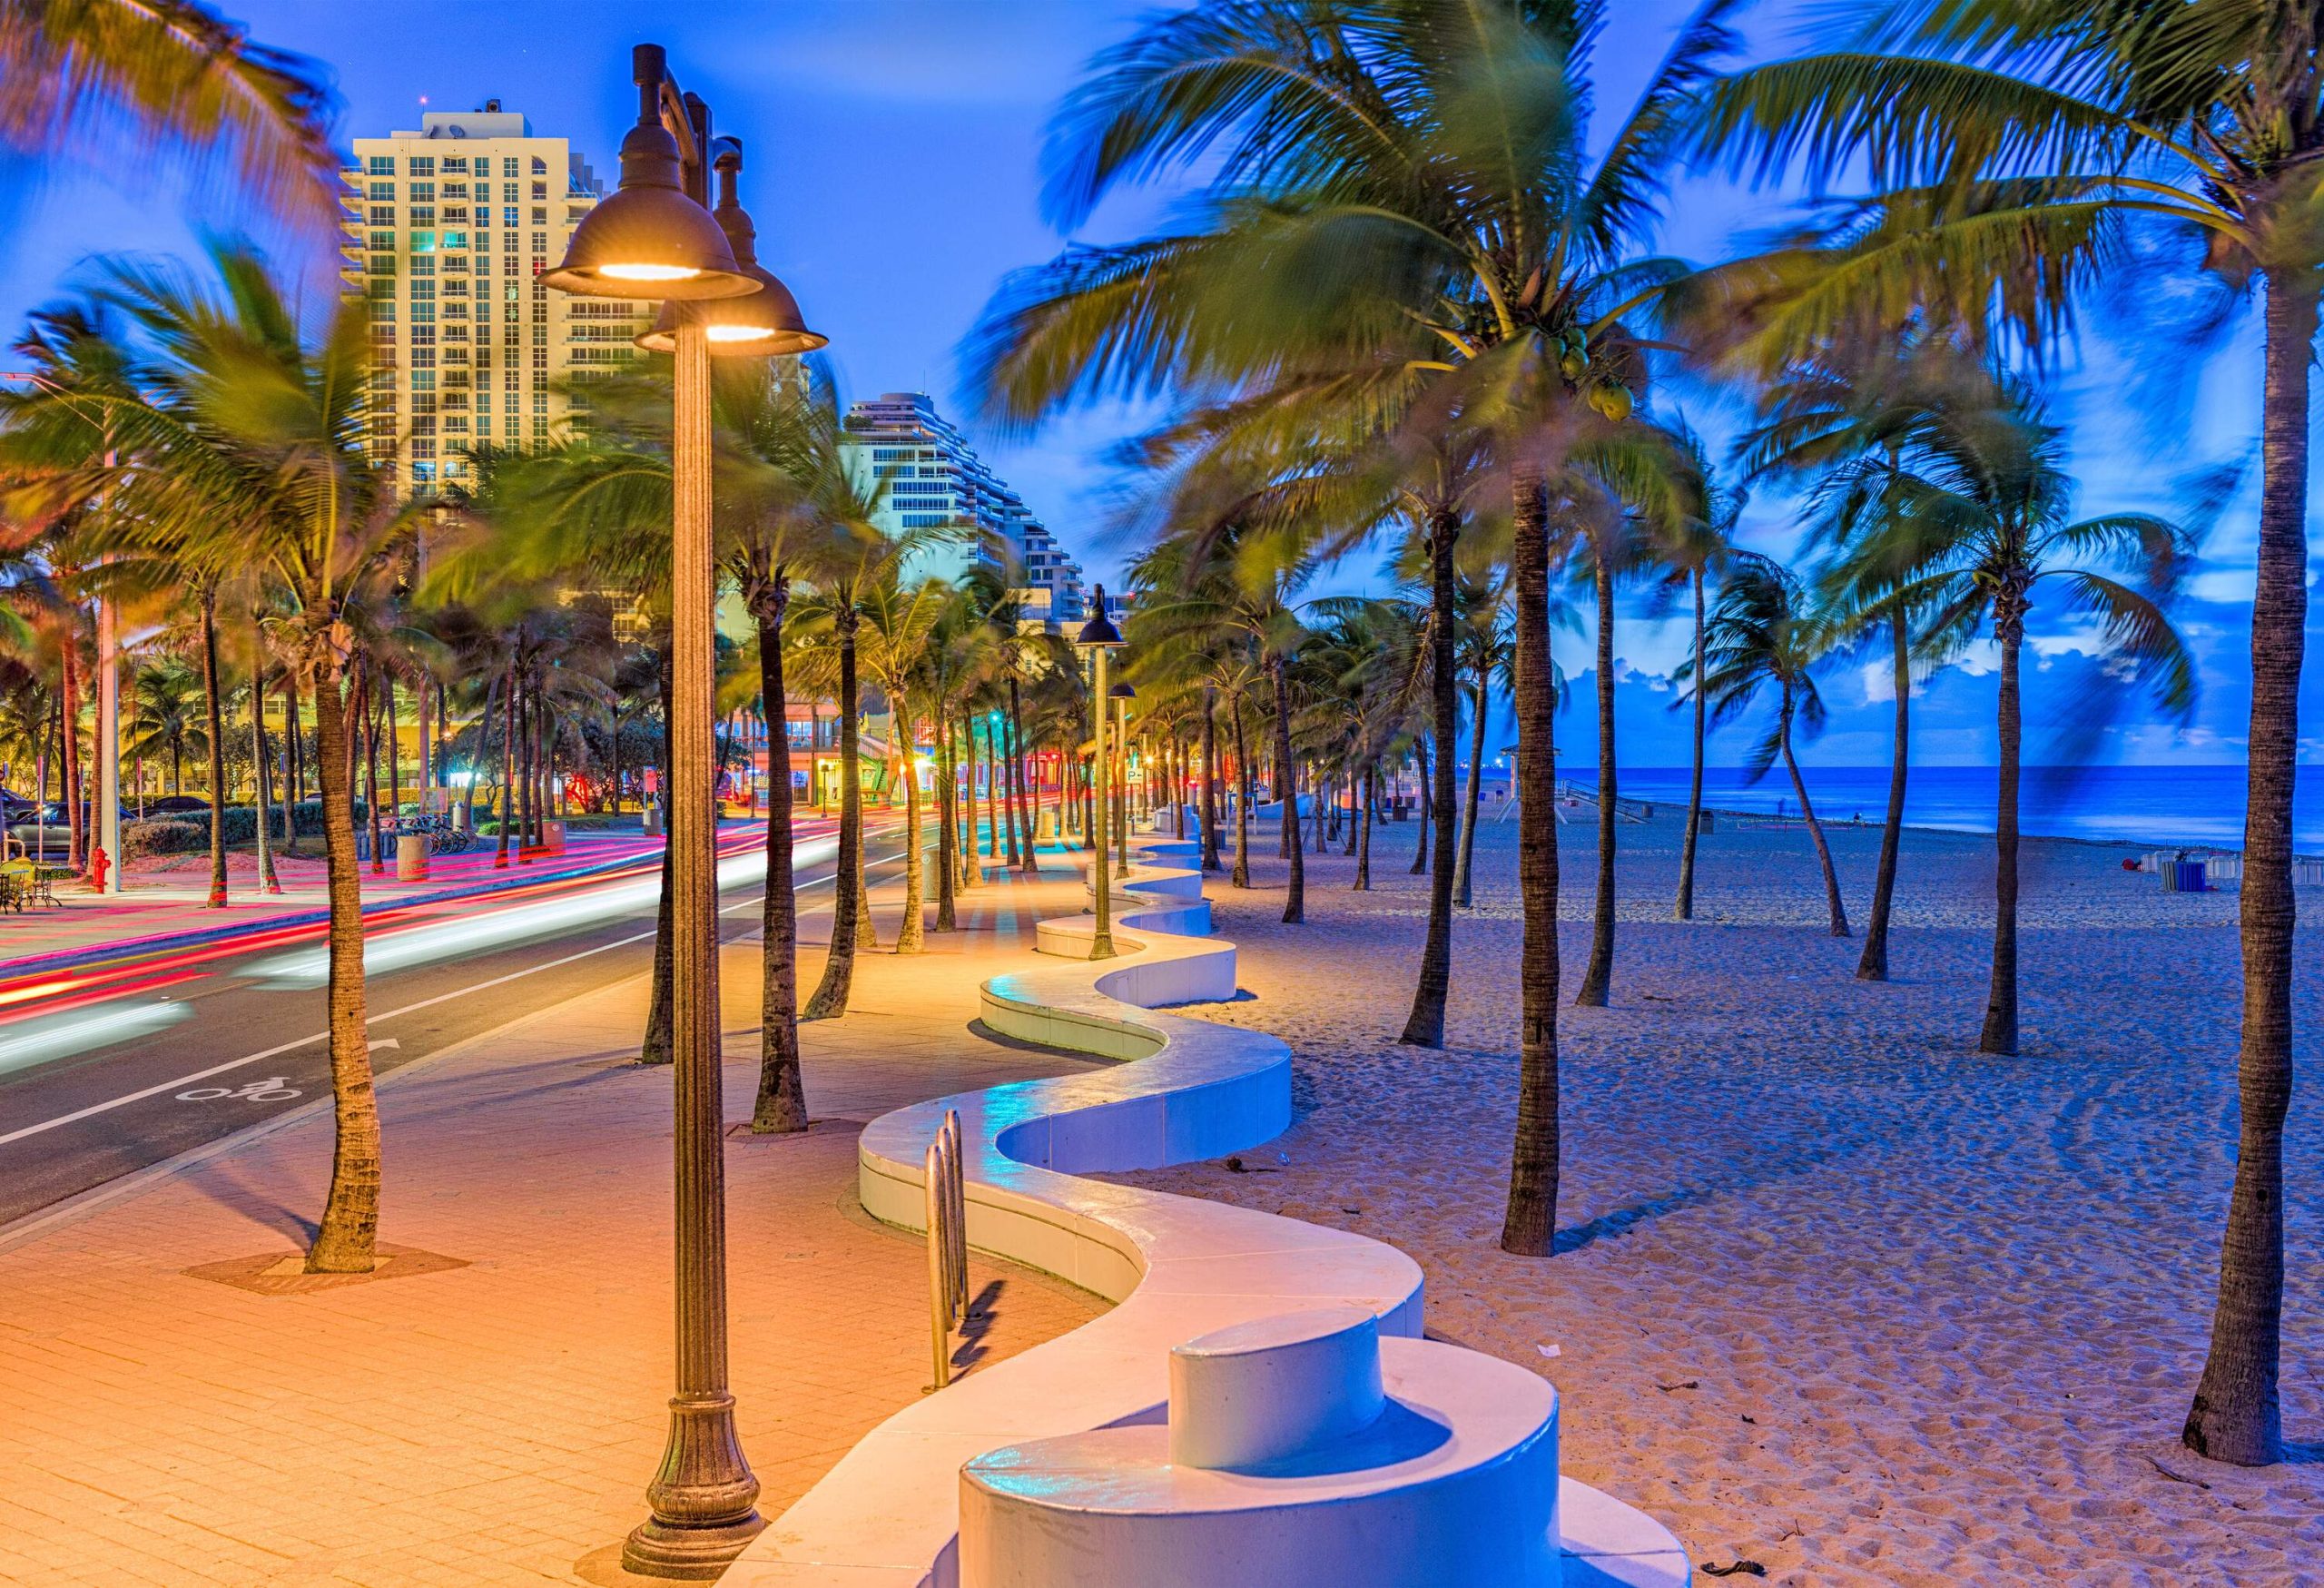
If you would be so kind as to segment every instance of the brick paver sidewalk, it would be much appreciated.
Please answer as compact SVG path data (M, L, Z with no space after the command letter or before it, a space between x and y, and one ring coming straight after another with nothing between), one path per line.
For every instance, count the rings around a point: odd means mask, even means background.
M628 1061L645 1003L642 978L601 990L386 1079L386 1245L407 1251L408 1274L281 1294L256 1259L296 1251L328 1175L328 1119L306 1116L0 1250L0 1583L458 1585L573 1583L576 1562L616 1542L644 1514L641 1492L661 1454L670 1376L670 1077ZM1029 958L1032 921L1071 906L1074 885L1053 879L974 890L960 932L912 961L879 953L859 961L854 1011L842 1021L806 1027L808 1090L820 1123L803 1138L731 1139L728 1160L733 1372L742 1431L773 1516L928 1380L924 1247L868 1220L852 1198L855 1129L878 1110L952 1090L1075 1068L1075 1060L986 1042L970 1031L977 980ZM1053 1279L977 1259L971 1283L996 1297L981 1350L999 1358L1078 1324L1103 1304ZM727 1118L747 1119L755 1076L756 945L726 951ZM805 985L821 969L821 951L803 954Z

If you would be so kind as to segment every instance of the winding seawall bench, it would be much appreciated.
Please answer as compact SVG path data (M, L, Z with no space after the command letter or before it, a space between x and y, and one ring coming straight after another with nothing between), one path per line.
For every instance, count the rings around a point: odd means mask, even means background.
M1019 1082L932 1100L880 1117L859 1141L860 1197L873 1216L908 1229L924 1228L923 1155L949 1108L961 1114L968 1240L974 1248L1064 1277L1116 1303L1107 1313L1063 1336L970 1374L889 1417L772 1524L724 1576L729 1588L957 1588L962 1468L999 1448L1163 1420L1174 1349L1191 1340L1297 1314L1369 1315L1385 1346L1422 1336L1423 1274L1409 1257L1379 1240L1229 1205L1081 1179L1082 1173L1144 1169L1246 1151L1277 1136L1291 1121L1291 1052L1270 1035L1175 1015L1157 1006L1229 999L1236 993L1235 946L1212 938L1192 842L1147 843L1120 888L1116 960L1088 962L1089 917L1041 922L1036 944L1058 962L993 978L980 989L982 1021L999 1033L1122 1063L1103 1070ZM1674 1537L1647 1516L1570 1479L1558 1480L1555 1516L1566 1588L1684 1588L1690 1566ZM1509 1373L1506 1365L1437 1345L1427 1350L1473 1359L1480 1372ZM1437 1584L1429 1562L1411 1562L1411 1584Z

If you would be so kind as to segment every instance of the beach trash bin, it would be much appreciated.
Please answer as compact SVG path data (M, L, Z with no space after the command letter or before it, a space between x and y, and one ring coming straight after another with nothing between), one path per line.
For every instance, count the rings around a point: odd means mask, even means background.
M2207 865L2204 861L2198 860L2180 863L2180 892L2208 892Z
M552 820L542 823L544 850L547 854L556 855L564 853L566 847L566 824L563 821Z
M469 812L466 803L455 803L449 806L449 818L452 830L458 833L468 833L470 829Z
M428 874L429 841L425 833L400 833L396 840L396 874L399 882L424 881Z

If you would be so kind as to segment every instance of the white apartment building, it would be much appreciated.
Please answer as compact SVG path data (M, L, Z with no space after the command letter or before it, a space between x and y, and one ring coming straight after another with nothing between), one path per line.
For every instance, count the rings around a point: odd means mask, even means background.
M396 459L401 489L424 495L466 474L465 449L482 443L525 449L551 443L568 407L556 386L621 366L635 356L631 339L650 326L658 304L573 296L544 288L537 278L563 256L573 229L602 196L600 182L564 138L536 136L527 119L489 99L478 112L425 112L420 129L353 140L353 164L343 173L343 279L369 301L374 360L369 440L374 458Z
M1005 545L1017 566L1023 616L1030 625L1080 619L1084 599L1083 572L1013 489L984 465L958 429L937 413L927 393L893 392L852 403L844 421L851 472L860 490L878 493L874 522L885 531L931 530L945 532L942 538L913 555L903 571L907 581L931 577L957 583L976 567L998 567L997 549Z

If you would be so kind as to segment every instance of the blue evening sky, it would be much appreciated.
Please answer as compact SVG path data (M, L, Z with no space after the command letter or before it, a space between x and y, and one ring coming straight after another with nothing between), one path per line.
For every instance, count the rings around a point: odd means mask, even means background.
M339 77L342 139L415 125L423 108L467 109L497 96L545 133L566 135L608 181L631 109L626 52L640 38L664 43L684 85L704 94L749 153L744 199L758 223L762 258L793 286L831 348L849 395L918 388L958 417L954 350L1004 272L1049 258L1061 243L1038 212L1044 123L1091 54L1125 32L1147 6L1134 0L710 0L668 8L571 1L226 0L257 38L322 58ZM2196 466L2243 456L2255 436L2257 360L2249 327L2206 360L2181 354L2175 332L2134 303L2125 317L2142 323L2139 360L2126 359L2122 330L2094 333L2059 376L2057 402L2072 425L2084 511L2173 506L2181 479ZM0 171L11 242L0 247L0 326L15 327L90 254L122 250L193 251L193 226L245 223L214 203L189 216L172 190L68 169L33 188L20 166ZM2133 696L2093 750L2102 760L2240 760L2255 494L2249 487L2212 532L2181 620L2202 661L2203 699L2191 728L2151 722ZM1101 577L1116 558L1098 540L1110 489L1106 449L1148 417L1109 408L1069 416L1022 445L976 436L985 456ZM1670 765L1684 759L1679 715L1662 710L1685 634L1625 604L1620 640L1626 763ZM1918 760L1990 764L1993 682L1987 658L1974 654L1928 682L1918 701ZM1663 246L1707 261L1782 213L1784 201L1700 177L1680 184ZM1687 8L1670 0L1621 0L1600 52L1601 116L1627 104ZM1865 667L1835 666L1825 686L1835 721L1812 758L1831 765L1886 760L1885 666ZM2037 607L2032 719L2102 692L2067 615ZM1167 193L1113 202L1083 232L1094 242L1137 236L1164 213ZM1764 498L1747 518L1747 539L1772 550L1789 545L1787 503ZM1751 25L1756 49L1770 55L1794 47L1793 7L1770 3ZM1592 713L1572 710L1561 728L1565 755L1592 755ZM1563 646L1579 690L1590 687L1588 643L1579 634ZM1739 760L1749 728L1738 726L1712 759ZM1368 559L1335 576L1345 588L1370 581ZM1689 416L1716 437L1718 415Z

